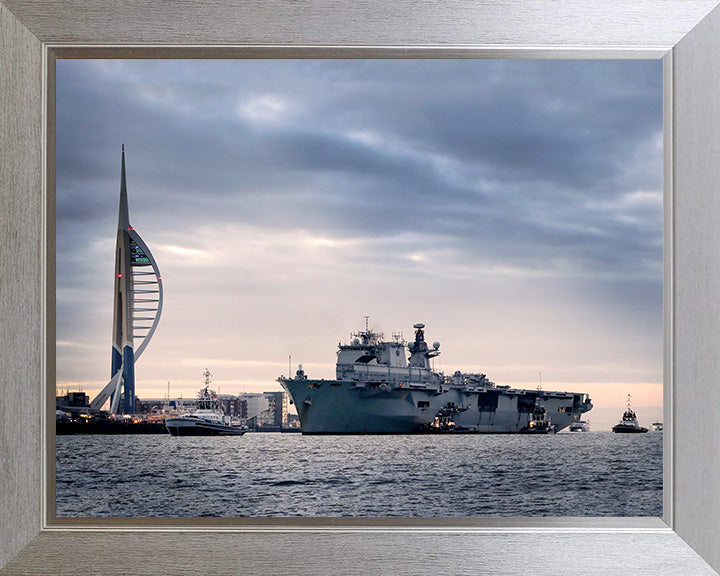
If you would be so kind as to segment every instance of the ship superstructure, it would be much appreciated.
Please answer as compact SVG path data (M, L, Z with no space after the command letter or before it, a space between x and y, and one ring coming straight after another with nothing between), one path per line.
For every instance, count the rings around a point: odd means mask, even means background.
M336 380L310 380L300 366L294 378L279 377L279 381L296 406L303 434L359 434L412 433L447 431L486 433L517 433L529 425L534 409L539 405L544 408L558 431L568 426L593 407L588 394L521 389L495 385L485 374L456 372L451 377L432 370L431 359L439 355L440 342L435 342L430 348L425 340L424 323L414 324L415 339L406 343L399 334L394 334L391 340L385 341L382 334L370 330L366 324L365 330L353 334L350 344L339 344L336 369Z

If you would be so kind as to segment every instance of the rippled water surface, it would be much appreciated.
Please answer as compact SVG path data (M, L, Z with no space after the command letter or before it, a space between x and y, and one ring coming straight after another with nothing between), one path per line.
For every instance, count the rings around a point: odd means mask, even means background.
M105 436L57 436L57 516L571 516L662 516L662 433L618 435L606 431L542 436L498 435L355 436L303 436L299 434L249 433L240 437L174 437L163 435Z

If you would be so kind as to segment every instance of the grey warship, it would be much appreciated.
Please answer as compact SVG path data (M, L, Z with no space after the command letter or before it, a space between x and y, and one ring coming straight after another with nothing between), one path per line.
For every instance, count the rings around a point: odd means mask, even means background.
M451 377L432 370L430 360L440 354L438 341L430 348L425 340L424 323L414 324L415 340L406 343L398 333L386 342L381 334L368 329L352 334L350 344L339 344L337 355L336 380L309 379L300 365L294 377L281 377L277 380L287 392L297 409L303 434L403 434L441 432L490 433L519 433L529 426L536 405L541 405L552 418L553 426L560 432L593 408L589 395L581 393L520 389L497 385L483 374L455 372Z

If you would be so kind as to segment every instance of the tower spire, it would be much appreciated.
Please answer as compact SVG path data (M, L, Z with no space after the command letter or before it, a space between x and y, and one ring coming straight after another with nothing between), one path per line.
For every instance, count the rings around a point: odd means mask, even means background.
M121 163L121 182L120 197L119 210L118 229L126 229L130 227L129 218L129 214L127 194L125 159L125 155L124 144L122 144Z

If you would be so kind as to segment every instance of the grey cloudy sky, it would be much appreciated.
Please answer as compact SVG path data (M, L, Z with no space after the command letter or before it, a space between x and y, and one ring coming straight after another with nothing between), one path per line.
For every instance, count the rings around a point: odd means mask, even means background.
M163 396L170 380L174 394L194 395L208 366L222 392L276 390L275 377L288 371L288 354L313 377L334 377L335 344L363 325L366 314L375 329L412 335L412 323L426 322L428 339L442 342L438 370L480 370L500 384L537 386L540 370L545 388L591 392L597 408L592 412L614 424L628 391L655 419L662 403L662 73L660 61L382 60L191 60L58 60L57 67L57 375L59 388L79 386L92 394L109 380L114 259L121 144L125 142L131 222L155 255L165 282L165 312L154 338L136 367L138 396Z

